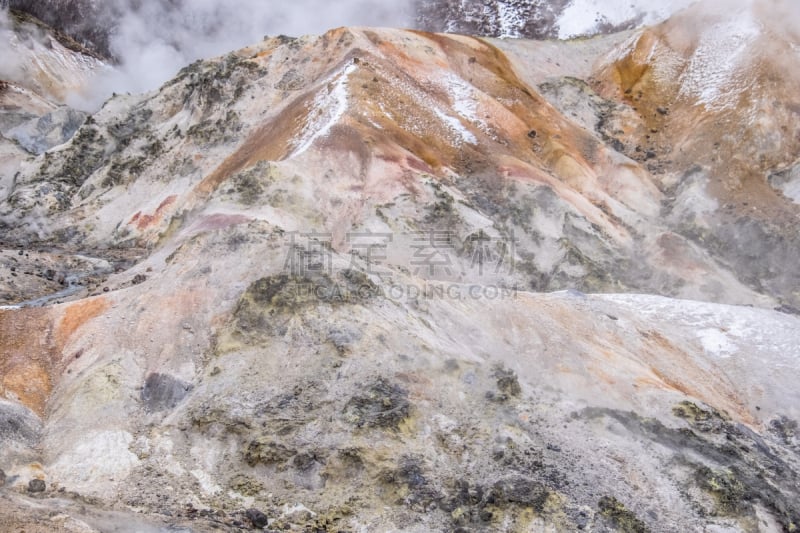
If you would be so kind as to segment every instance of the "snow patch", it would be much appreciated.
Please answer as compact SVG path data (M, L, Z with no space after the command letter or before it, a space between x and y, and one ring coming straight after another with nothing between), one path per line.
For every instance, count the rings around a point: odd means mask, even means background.
M750 358L759 354L769 359L769 364L774 367L795 368L800 360L800 320L796 317L771 310L668 298L648 295L617 294L613 295L600 295L596 298L627 306L642 318L673 323L695 336L706 354L721 358Z
M665 20L678 11L696 2L698 0L671 0L660 2L656 6L651 0L573 0L563 12L559 20L559 38L567 39L596 33L599 23L606 23L616 26L621 25L640 16L644 24L651 25Z
M434 108L434 112L436 115L448 128L459 136L461 140L470 144L477 145L478 142L476 137L467 129L464 126L460 120L446 114L438 108Z
M519 37L520 29L526 24L519 8L513 5L509 5L501 0L497 5L498 13L497 13L499 28L499 32L498 37L503 38L508 38Z
M492 135L488 124L478 116L478 90L461 78L451 73L447 73L442 80L442 84L449 95L452 101L453 110L459 115L482 130L486 135Z
M323 93L317 96L312 104L309 114L309 119L299 137L298 146L293 153L292 157L300 155L309 149L318 139L327 137L334 125L338 123L348 110L348 85L349 77L357 68L356 64L351 64L334 76L335 81L333 87L327 93Z
M686 59L670 47L658 42L653 48L652 55L659 59L649 63L653 68L653 76L656 81L666 84L672 84L675 80L680 78L686 65Z
M747 56L746 51L762 31L749 9L744 9L725 20L716 24L704 32L699 43L681 80L681 88L679 96L696 100L698 104L704 105L709 109L719 110L734 107L740 95L750 86L740 73L743 61Z
M423 78L426 89L422 90L409 76L398 76L393 72L378 71L391 81L392 90L408 97L412 102L400 102L396 109L389 109L381 100L376 103L382 114L407 132L420 137L430 135L432 131L446 135L448 140L456 147L465 143L477 145L478 140L468 127L471 123L489 135L489 126L478 117L478 100L480 92L465 80L447 70L438 68L431 71L419 72L418 75ZM447 101L432 97L429 91L430 84L439 87L449 96Z
M735 353L738 349L737 345L729 339L725 332L716 328L705 328L697 331L697 335L704 349L707 354L719 357L728 357Z

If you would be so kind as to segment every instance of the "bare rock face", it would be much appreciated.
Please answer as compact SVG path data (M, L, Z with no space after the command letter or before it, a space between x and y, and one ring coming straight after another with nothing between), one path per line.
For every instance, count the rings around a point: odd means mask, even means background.
M62 107L41 117L36 117L5 132L5 136L15 141L28 152L38 155L71 139L74 134L85 121L87 114L67 107Z
M29 481L27 489L29 493L34 494L43 493L46 489L46 484L44 480L38 479L33 479Z
M800 523L799 334L794 196L799 138L795 38L763 10L711 15L701 7L656 27L573 42L510 41L387 29L338 29L321 36L272 38L224 56L194 63L156 92L113 97L64 144L17 164L0 199L3 251L0 257L0 466L7 476L0 505L0 522L31 531L105 531L120 523L134 531L270 528L276 530L537 531L792 531ZM725 62L714 61L712 42L726 42ZM44 481L45 493L26 493L31 478Z
M153 373L148 376L142 389L141 400L147 410L154 411L161 411L175 408L188 394L192 390L192 385L165 374Z

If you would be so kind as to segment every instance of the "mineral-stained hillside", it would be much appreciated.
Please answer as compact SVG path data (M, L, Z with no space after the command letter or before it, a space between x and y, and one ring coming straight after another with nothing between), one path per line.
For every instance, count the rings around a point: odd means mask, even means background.
M116 96L84 121L68 142L37 152L18 148L0 189L0 440L0 522L30 531L142 531L256 528L302 531L795 531L800 523L799 342L797 155L800 151L797 37L760 9L711 14L702 4L656 27L574 42L503 41L390 29L341 28L317 37L268 39L228 55L194 63L153 94Z

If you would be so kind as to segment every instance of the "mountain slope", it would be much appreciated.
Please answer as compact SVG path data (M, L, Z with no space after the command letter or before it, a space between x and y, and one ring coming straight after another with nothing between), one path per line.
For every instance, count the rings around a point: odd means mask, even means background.
M506 41L388 29L341 28L320 36L269 39L228 55L195 63L156 92L114 97L84 123L69 142L21 162L0 209L5 244L0 275L6 307L0 308L0 463L6 487L0 490L0 520L31 530L105 531L110 522L130 531L254 527L289 530L791 531L799 524L798 337L793 192L797 147L794 80L779 69L796 60L789 36L762 13L753 12L756 35L729 39L745 49L729 74L709 76L702 28L687 22L706 15L701 6L653 28L573 42ZM32 477L46 482L42 495L26 490ZM45 521L41 509L60 511Z

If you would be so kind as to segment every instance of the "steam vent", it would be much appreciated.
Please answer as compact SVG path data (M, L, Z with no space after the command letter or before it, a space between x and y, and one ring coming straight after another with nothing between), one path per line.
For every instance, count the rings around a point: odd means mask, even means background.
M169 0L0 1L0 533L337 532L800 533L800 4L793 0L474 0L209 1Z

